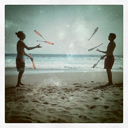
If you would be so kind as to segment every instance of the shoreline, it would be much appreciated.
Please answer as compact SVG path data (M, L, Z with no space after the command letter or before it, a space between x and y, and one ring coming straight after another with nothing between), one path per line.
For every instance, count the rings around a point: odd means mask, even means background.
M54 83L55 87L57 82L58 87L59 86L67 85L75 83L98 83L98 82L103 84L107 83L108 79L107 77L107 73L105 72L55 72L51 73L50 72L46 73L35 73L28 74L24 73L22 79L23 83L33 85L41 85L41 84L47 85L51 84L52 86ZM17 74L13 74L7 75L5 73L5 86L12 86L16 85L18 74L18 72L15 73ZM113 83L115 84L124 82L123 81L123 72L112 72L113 78Z
M26 68L24 74L42 74L46 73L44 74L49 73L80 73L78 72L83 73L93 73L106 72L106 70L104 69L98 70L100 69L93 71L94 70L88 71L90 70L86 70L80 69L82 70L78 69L80 70L72 69L38 69ZM9 67L7 68L6 66L5 71L5 75L17 75L18 73L16 68L12 67L11 68ZM123 73L123 70L112 70L112 72L116 72Z

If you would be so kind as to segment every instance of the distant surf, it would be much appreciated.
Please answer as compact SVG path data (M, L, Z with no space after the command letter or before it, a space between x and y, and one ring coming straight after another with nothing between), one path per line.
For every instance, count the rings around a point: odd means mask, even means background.
M100 56L101 55L75 55L57 54L31 54L32 58L33 57L36 67L37 71L38 69L47 70L68 71L73 71L78 72L85 71L89 72L94 71L104 71L104 60L101 60L97 66L95 67L97 68L92 68L95 63L99 60ZM17 54L5 54L5 68L15 68L16 66L16 61L15 63L16 55ZM113 66L113 71L123 71L123 56L115 56L115 62ZM27 69L31 69L33 68L31 60L25 56L25 68Z

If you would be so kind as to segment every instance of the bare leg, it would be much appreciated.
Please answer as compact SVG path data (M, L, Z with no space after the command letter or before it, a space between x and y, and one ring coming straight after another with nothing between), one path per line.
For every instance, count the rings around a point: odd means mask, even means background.
M107 84L112 85L113 84L112 79L112 74L111 69L106 69L108 77L108 79L109 83Z
M20 72L19 71L18 79L16 87L20 87L20 83L22 86L21 80L22 76L24 72L24 71Z

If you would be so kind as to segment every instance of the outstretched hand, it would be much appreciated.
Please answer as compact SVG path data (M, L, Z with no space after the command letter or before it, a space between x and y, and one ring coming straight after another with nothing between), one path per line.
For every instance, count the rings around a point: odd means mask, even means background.
M35 47L40 48L41 48L40 44Z
M105 56L101 56L100 60L101 58L101 60L104 59Z

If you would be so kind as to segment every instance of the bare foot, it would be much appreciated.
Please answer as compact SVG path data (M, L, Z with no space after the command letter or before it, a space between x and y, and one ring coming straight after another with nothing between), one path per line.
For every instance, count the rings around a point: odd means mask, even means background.
M16 87L20 87L20 85L16 85Z
M109 86L114 84L112 83L109 83L105 84L105 86Z
M22 83L20 83L20 85L25 85Z

